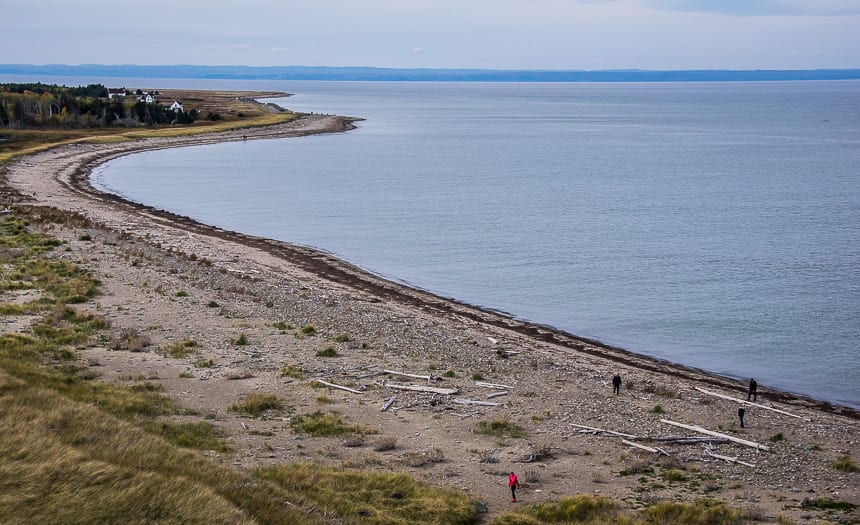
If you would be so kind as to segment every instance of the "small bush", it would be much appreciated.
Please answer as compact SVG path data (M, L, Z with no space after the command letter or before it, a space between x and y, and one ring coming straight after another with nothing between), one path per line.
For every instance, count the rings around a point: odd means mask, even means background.
M281 331L285 331L289 329L287 324L282 321L278 321L280 322L274 322L272 326L277 329Z
M301 333L308 336L314 336L316 333L316 329L314 325L310 324L304 326L300 328Z
M484 376L480 373L475 373L472 375L472 379L476 381L480 381L484 380Z
M392 436L381 436L373 441L373 450L378 452L394 450L397 445L397 438Z
M481 463L485 463L492 464L499 463L499 460L497 456L497 451L494 449L488 449L478 453L479 461Z
M349 448L358 447L364 445L366 440L364 435L359 433L354 433L346 436L341 440L341 444L345 447Z
M452 370L448 370L442 374L443 376L448 378L452 378L456 377L456 373Z
M777 442L784 441L785 439L784 435L780 432L770 437L769 440L771 442Z
M415 468L444 461L444 454L442 450L438 448L437 448L424 452L411 452L404 454L401 458L401 462L407 466Z
M214 360L212 359L205 360L201 359L196 362L194 366L197 368L213 368L215 365Z
M665 412L664 411L663 407L659 404L656 404L651 410L652 413L658 414L662 414Z
M198 353L197 344L195 341L185 339L180 341L176 341L165 346L158 347L155 353L175 358L183 358Z
M845 455L830 465L836 469L845 472L856 472L859 470L857 465L853 462L850 456Z
M286 365L282 368L280 373L281 377L289 377L300 380L304 379L304 374L303 370L292 365Z
M268 410L279 410L283 408L282 402L273 394L248 394L241 403L230 406L230 411L244 414L255 417L262 415L262 413Z
M175 297L187 297L188 295L189 294L185 291L179 290L181 291L179 291L175 293Z
M315 353L317 357L337 357L341 356L337 352L333 347L328 347Z
M88 234L84 234L78 237L79 242L80 241L91 241L92 239L90 235Z
M339 334L333 338L334 341L340 343L350 342L350 338L347 335L343 334Z
M237 337L231 339L230 342L233 345L239 346L243 346L248 344L248 340L246 334L242 333Z
M211 300L207 303L207 307L211 308L215 308L221 306L216 301L212 300Z

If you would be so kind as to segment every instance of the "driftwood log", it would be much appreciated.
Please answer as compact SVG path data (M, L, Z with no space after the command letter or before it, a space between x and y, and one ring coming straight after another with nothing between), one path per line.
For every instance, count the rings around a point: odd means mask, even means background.
M459 391L455 388L445 388L415 385L408 385L384 382L382 386L388 388L433 393L445 395L450 395L457 394Z
M329 387L337 389L346 391L357 394L362 394L363 392L359 390L354 389L340 385L335 384L319 379L314 379L313 381Z
M738 438L717 432L705 429L701 427L693 425L689 425L665 419L661 419L660 422L667 424L708 435L725 439L736 443L741 444L760 450L769 451L769 447L755 442Z
M696 390L702 393L716 397L755 407L760 408L782 414L788 416L800 419L804 419L801 416L789 413L785 411L754 402L750 402L741 398L734 398L730 396L709 391L699 387L692 387Z
M455 398L453 401L454 403L464 405L492 406L499 406L502 404L495 402L475 400L460 398Z
M396 400L396 396L391 396L383 405L381 409L381 411L385 412L386 411L393 405Z

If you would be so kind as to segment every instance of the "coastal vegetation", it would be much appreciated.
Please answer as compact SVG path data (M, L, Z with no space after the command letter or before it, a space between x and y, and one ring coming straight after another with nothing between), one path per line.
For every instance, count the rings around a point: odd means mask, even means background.
M35 152L58 145L84 141L113 142L150 137L177 136L270 125L292 121L302 116L271 104L258 103L255 99L283 95L272 92L254 92L206 91L164 89L157 91L145 91L140 89L110 88L100 84L72 87L38 83L0 83L0 165L16 156ZM182 110L169 108L174 101L182 103ZM146 93L153 97L150 103L146 97Z

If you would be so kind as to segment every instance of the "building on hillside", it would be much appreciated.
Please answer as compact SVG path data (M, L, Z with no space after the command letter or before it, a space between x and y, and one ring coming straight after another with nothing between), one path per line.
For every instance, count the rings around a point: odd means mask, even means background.
M118 97L123 99L126 95L126 88L108 88L108 98L111 99Z
M156 102L156 98L150 93L144 93L138 97L138 102L143 102L149 104L155 103Z
M169 109L174 111L183 112L185 111L183 106L179 101L175 100L171 105Z

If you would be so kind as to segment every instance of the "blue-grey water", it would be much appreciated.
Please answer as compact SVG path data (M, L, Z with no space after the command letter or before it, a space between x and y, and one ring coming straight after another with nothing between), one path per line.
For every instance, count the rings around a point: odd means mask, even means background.
M759 383L860 408L860 81L820 82L631 84L528 84L249 82L205 87L276 89L297 94L275 102L292 109L364 117L357 130L344 134L222 144L142 153L111 161L94 175L96 184L129 198L232 230L319 247L383 276L646 354L740 378L756 377Z

